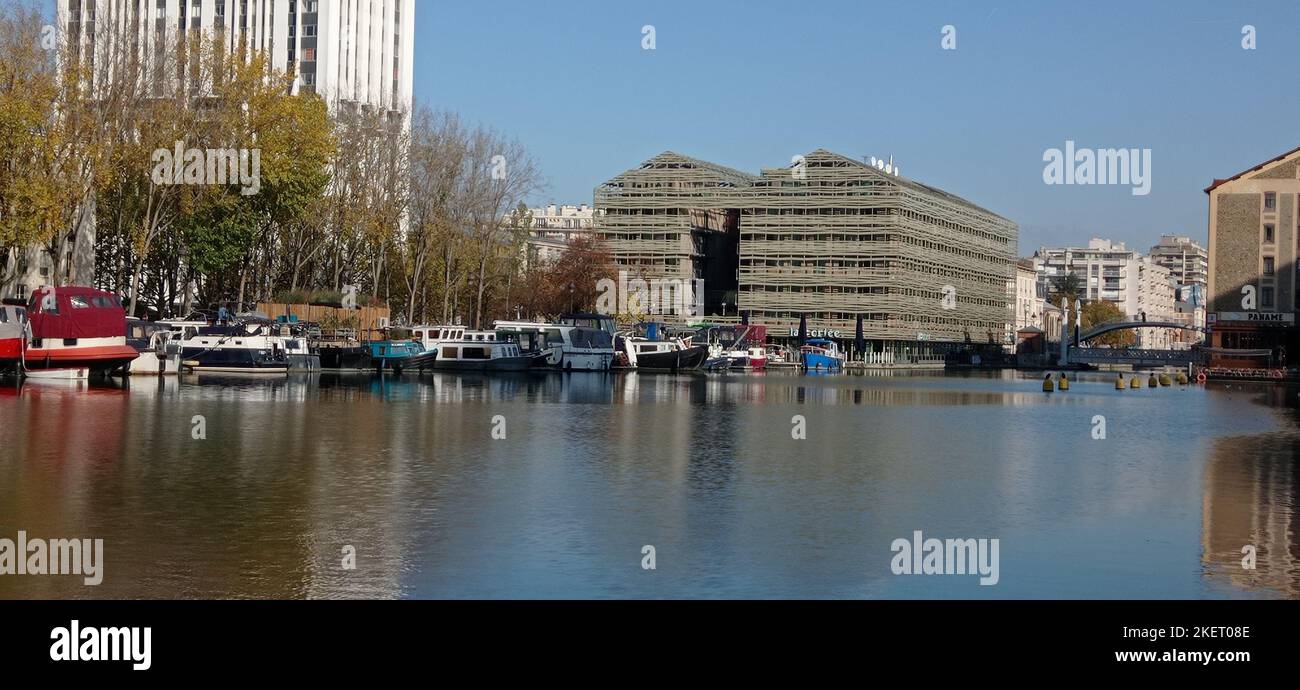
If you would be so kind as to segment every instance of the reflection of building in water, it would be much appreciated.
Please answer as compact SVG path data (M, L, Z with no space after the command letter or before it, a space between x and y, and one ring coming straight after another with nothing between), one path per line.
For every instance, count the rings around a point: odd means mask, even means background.
M1205 472L1203 506L1203 562L1213 577L1225 576L1235 586L1276 592L1292 598L1300 597L1300 518L1296 502L1300 497L1300 478L1297 474L1296 458L1300 456L1300 440L1282 435L1270 435L1259 437L1224 439L1215 443ZM1257 557L1255 570L1242 568L1243 546L1254 545Z

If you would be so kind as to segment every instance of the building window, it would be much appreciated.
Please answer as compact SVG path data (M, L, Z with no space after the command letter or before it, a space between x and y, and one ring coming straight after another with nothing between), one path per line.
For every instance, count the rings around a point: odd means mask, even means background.
M1276 211L1276 192L1266 192L1264 195L1264 207L1266 211Z
M1271 276L1275 275L1275 257L1264 257L1263 261L1264 267L1264 276Z
M1270 223L1263 226L1264 242L1270 244L1275 242L1275 225Z
M1269 286L1264 286L1261 290L1261 306L1264 308L1274 308L1274 288Z

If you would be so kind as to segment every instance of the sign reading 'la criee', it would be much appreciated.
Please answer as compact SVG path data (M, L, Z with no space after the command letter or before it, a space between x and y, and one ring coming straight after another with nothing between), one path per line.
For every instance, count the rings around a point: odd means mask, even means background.
M828 329L808 329L807 336L811 338L830 338L832 339L844 337L840 330ZM796 326L789 329L789 337L799 337L799 330Z

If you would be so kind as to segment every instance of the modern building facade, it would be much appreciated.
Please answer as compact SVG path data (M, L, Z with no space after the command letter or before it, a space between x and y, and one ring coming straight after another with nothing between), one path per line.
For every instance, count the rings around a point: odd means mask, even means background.
M1276 362L1300 353L1300 336L1296 327L1296 316L1300 303L1300 265L1297 261L1297 244L1300 240L1300 147L1226 179L1217 179L1205 190L1209 199L1209 323L1214 347L1245 350L1270 350Z
M705 318L720 320L746 317L780 339L797 330L802 316L812 332L851 343L858 315L862 315L864 335L874 352L891 351L907 359L941 354L965 343L1004 343L1009 308L1007 286L1013 275L1018 235L1017 224L959 197L842 155L820 149L796 158L789 166L765 169L756 175L666 151L601 185L595 190L596 232L607 242L620 269L635 277L704 281Z

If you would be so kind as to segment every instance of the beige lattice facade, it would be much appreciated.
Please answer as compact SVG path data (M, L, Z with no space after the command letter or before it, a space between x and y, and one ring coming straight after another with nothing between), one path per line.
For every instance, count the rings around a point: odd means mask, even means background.
M789 167L766 169L756 176L667 152L605 183L596 190L597 230L608 243L621 269L647 277L706 278L706 313L733 316L743 312L776 334L796 326L804 313L811 329L840 331L842 338L852 338L858 313L864 316L864 337L876 341L1002 342L1009 306L1006 287L1015 270L1018 230L1013 222L950 194L825 150L816 150ZM735 258L726 256L728 235L734 236ZM722 290L711 289L707 279L721 276ZM726 271L735 266L729 282Z

